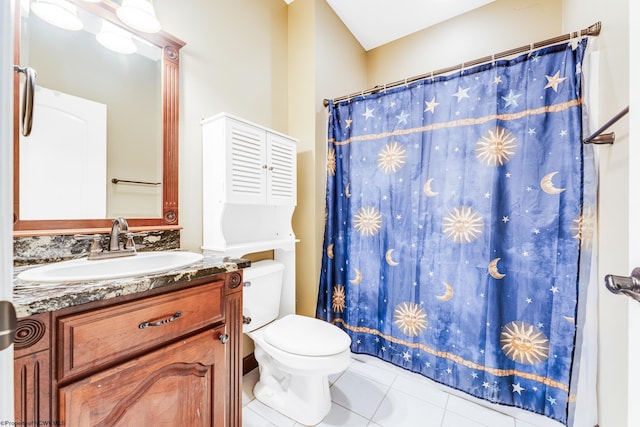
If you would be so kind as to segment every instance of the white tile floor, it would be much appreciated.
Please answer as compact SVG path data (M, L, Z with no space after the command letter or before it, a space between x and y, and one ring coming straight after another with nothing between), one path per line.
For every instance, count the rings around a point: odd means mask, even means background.
M341 374L330 377L332 401L332 407L326 418L316 426L399 427L558 427L562 425L546 418L520 411L514 411L502 406L495 408L516 415L516 417L473 403L473 398L453 391L449 392L420 375L414 374L370 356L354 354L350 367ZM258 379L258 370L255 369L243 377L243 427L301 427L301 425L266 406L254 398L252 390Z

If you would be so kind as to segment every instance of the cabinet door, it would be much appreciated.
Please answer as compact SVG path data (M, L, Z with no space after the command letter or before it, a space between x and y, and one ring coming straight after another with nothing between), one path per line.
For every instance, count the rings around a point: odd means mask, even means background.
M267 167L266 144L266 134L264 130L255 127L229 118L226 125L227 145L227 168L226 187L227 198L228 203L251 204L264 204L266 199L266 171Z
M98 373L59 389L59 413L61 423L67 427L104 426L210 426L221 427L225 425L225 349L219 338L226 330L222 326L179 341L141 357Z
M19 319L18 321L14 346L15 350L14 368L15 416L16 425L44 425L51 421L51 387L50 346L50 324L49 313L43 313Z
M16 425L45 425L51 421L50 404L50 361L48 349L47 350L14 359L15 415Z
M296 205L296 143L292 140L275 134L267 133L267 203L274 205Z

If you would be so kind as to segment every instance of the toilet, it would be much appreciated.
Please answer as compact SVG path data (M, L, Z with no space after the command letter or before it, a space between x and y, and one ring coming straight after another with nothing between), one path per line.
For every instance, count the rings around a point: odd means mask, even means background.
M351 356L350 349L351 339L343 330L327 322L310 317L292 314L281 316L279 312L284 264L273 260L266 260L252 263L251 267L244 270L243 309L244 322L243 332L253 340L255 345L254 353L259 367L260 378L254 388L254 395L258 400L301 424L314 425L320 422L329 412L331 405L328 376L344 371L349 365Z

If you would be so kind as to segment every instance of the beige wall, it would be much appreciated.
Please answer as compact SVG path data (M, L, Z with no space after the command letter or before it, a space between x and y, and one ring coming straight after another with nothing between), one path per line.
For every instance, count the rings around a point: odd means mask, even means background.
M298 313L313 316L315 311L322 252L325 203L326 157L326 110L322 103L323 98L333 97L365 86L366 80L365 52L329 7L324 0L297 0L289 6L290 66L290 96L289 133L301 139L298 149L298 205L294 214L293 225L296 236L300 241L297 246L296 261L297 302L296 307Z
M202 184L201 135L200 120L223 111L282 132L288 133L288 110L287 5L281 0L183 0L179 2L172 0L155 0L154 5L159 19L166 30L187 43L180 53L180 141L179 151L180 171L179 179L181 240L184 249L200 250L202 239Z
M492 3L445 22L370 51L367 55L368 86L372 87L441 69L549 38L559 35L562 28L562 2L557 0L497 0Z
M313 1L301 0L292 3L289 7L289 72L291 77L289 81L289 131L299 139L297 162L297 206L293 216L293 230L299 242L296 246L296 313L310 314L305 308L308 304L314 272L317 243L315 229L315 212L317 208L314 171L316 162L314 108L314 91L316 75L315 64L315 9Z

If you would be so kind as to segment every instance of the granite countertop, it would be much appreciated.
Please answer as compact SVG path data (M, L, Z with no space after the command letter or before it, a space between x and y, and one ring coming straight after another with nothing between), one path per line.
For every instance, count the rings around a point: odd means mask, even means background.
M250 261L243 259L230 259L205 254L202 260L188 266L166 272L141 276L104 280L67 283L41 283L27 282L17 279L17 274L30 267L20 267L14 269L14 279L13 302L18 318L87 303L150 290L188 281L213 276L217 274L249 267Z

